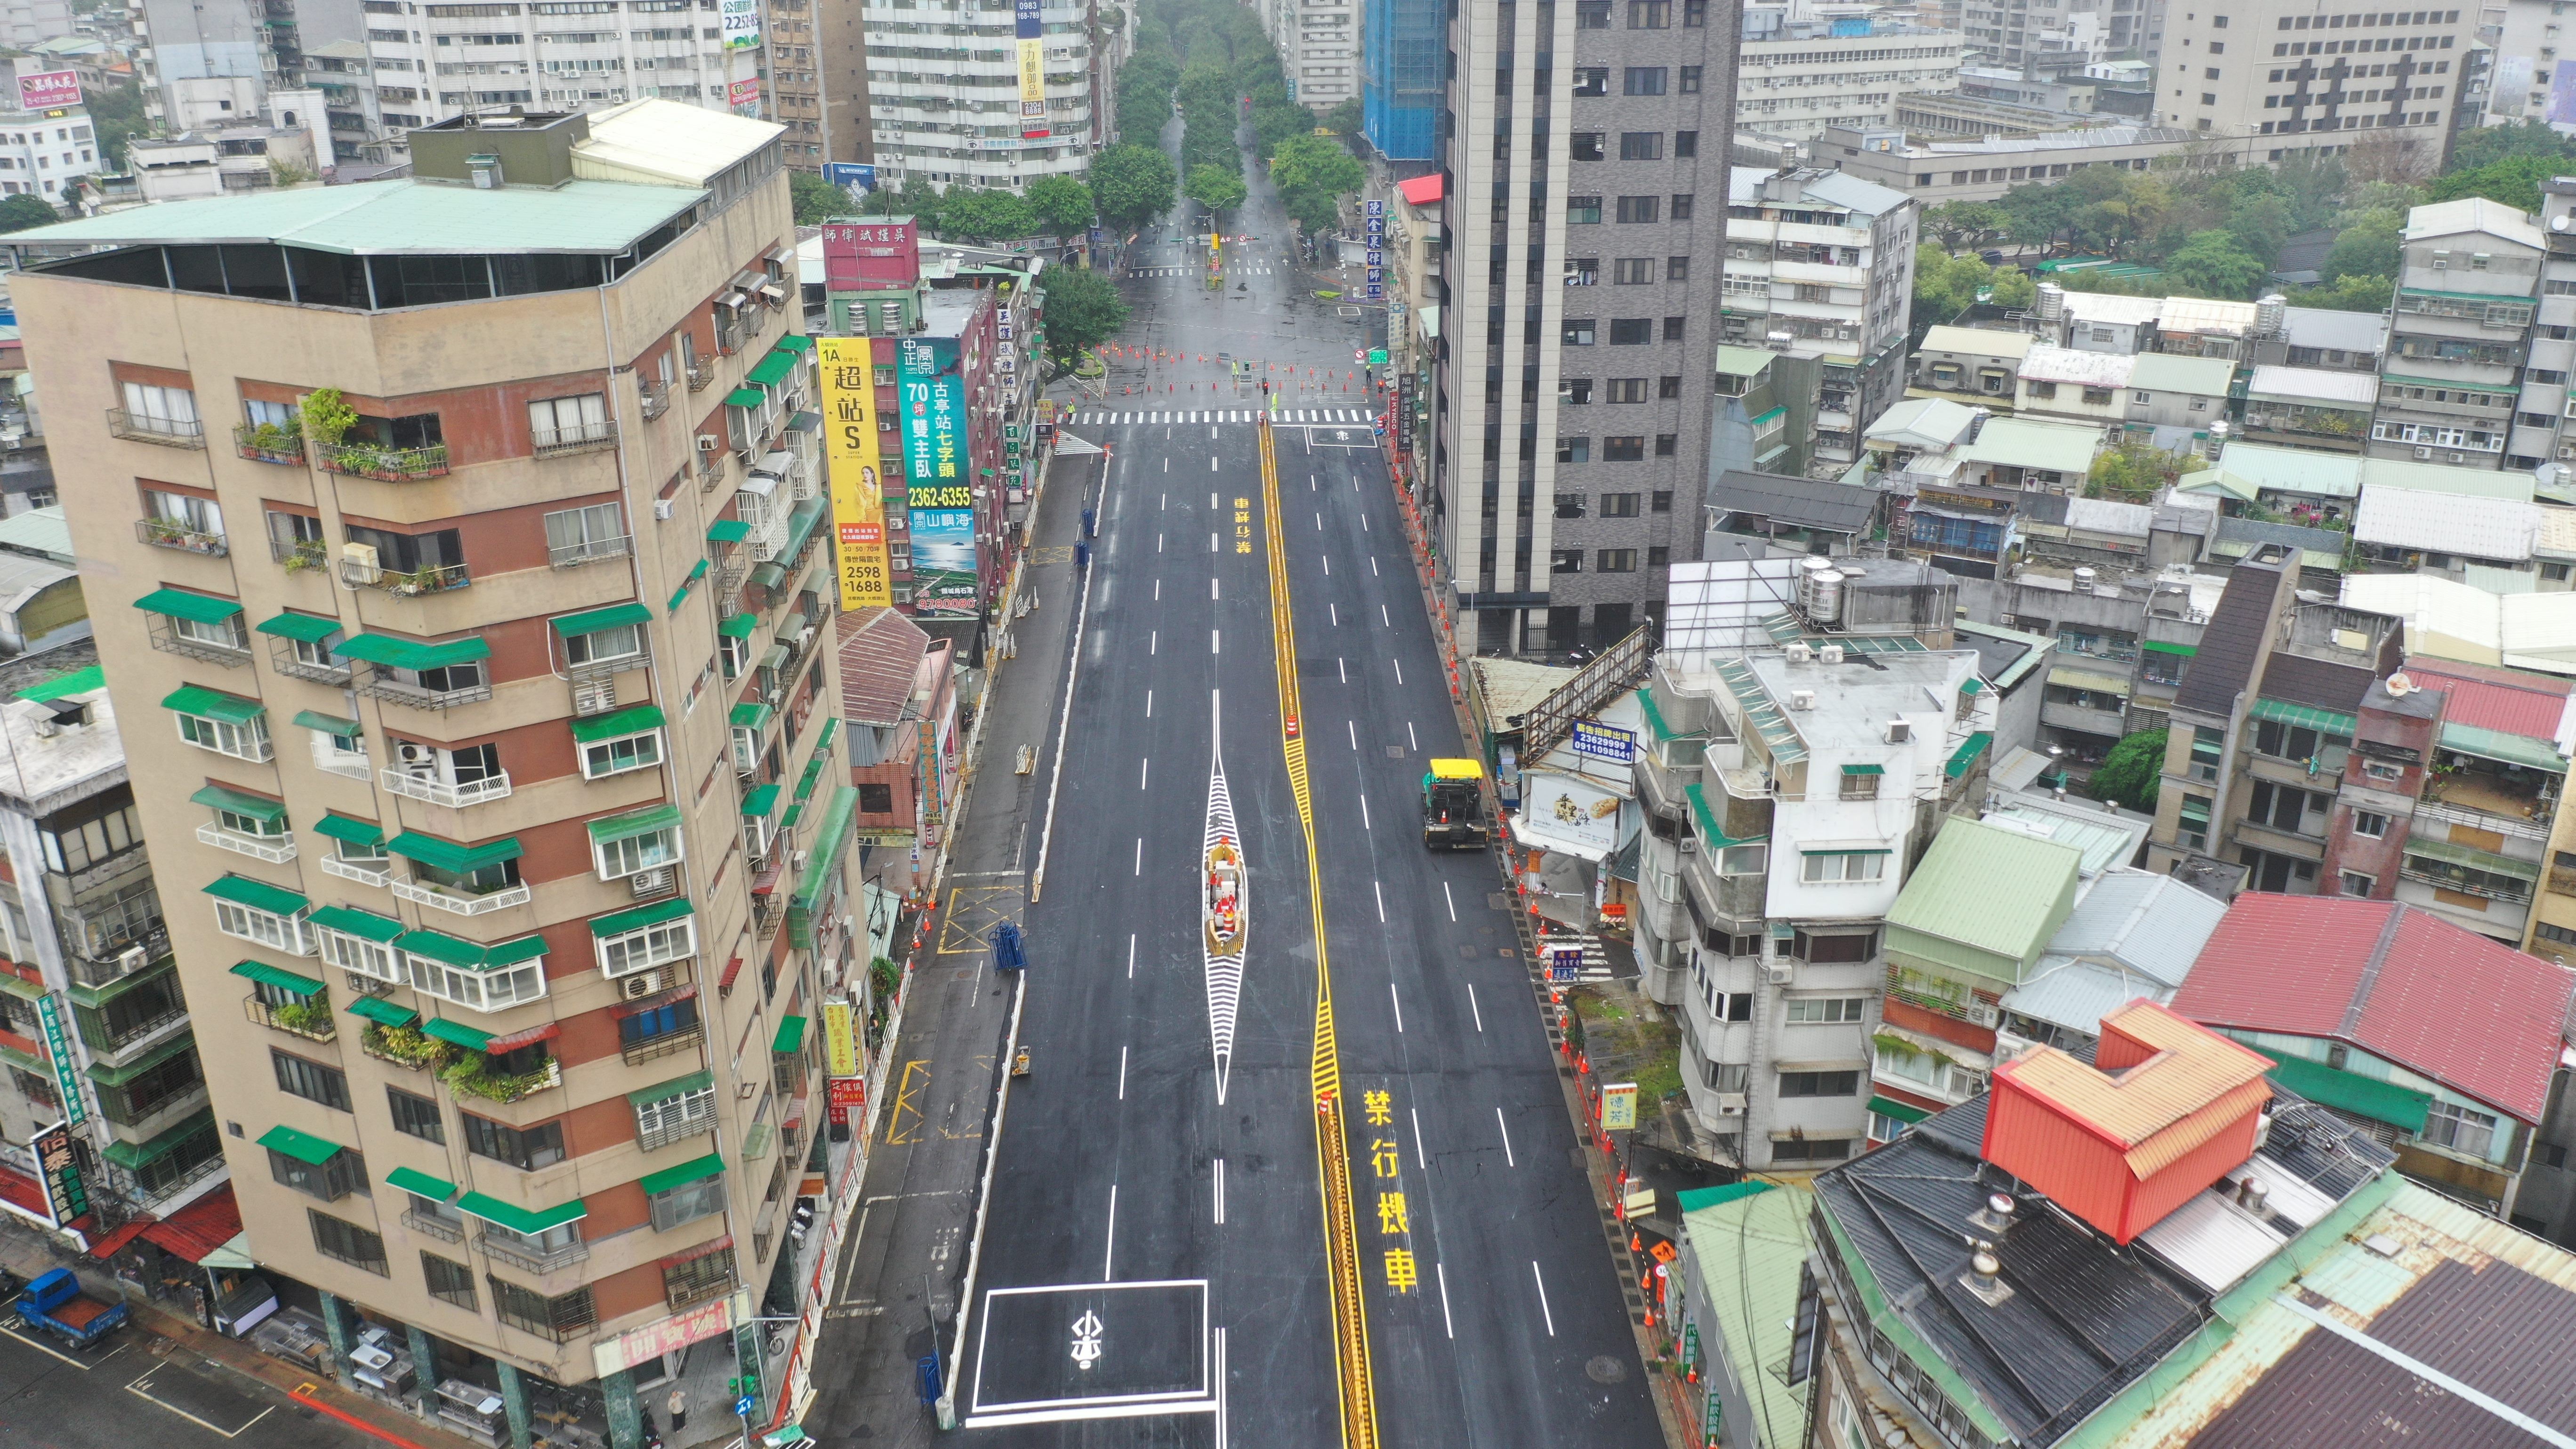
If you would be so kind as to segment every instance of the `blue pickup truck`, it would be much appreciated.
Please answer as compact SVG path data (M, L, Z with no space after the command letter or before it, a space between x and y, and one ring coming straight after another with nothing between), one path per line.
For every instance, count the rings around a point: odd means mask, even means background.
M77 1279L68 1269L56 1268L34 1279L17 1296L13 1304L18 1317L29 1326L58 1336L73 1348L87 1348L129 1320L129 1311L123 1303L110 1304L83 1294Z

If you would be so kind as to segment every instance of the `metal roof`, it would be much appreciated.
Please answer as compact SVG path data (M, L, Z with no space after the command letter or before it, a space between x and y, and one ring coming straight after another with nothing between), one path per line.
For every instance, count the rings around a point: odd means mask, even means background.
M2467 233L2487 233L2538 250L2546 246L2546 235L2524 211L2484 197L2469 197L2458 200L2411 207L2403 238L2413 241Z
M2226 397L2234 378L2235 363L2227 359L2192 357L2179 354L2144 353L2137 356L2128 384L2133 389L2156 390L2217 397Z
M2171 1165L2271 1094L2263 1081L2270 1059L2152 1002L2134 1001L2100 1019L2101 1032L2135 1040L2151 1051L2117 1076L2055 1049L2041 1048L1996 1068L1996 1079L2048 1104L2058 1115L2082 1125L2126 1157L2131 1173L2142 1180Z
M2289 345L2375 354L2384 350L2389 328L2388 317L2378 312L2367 313L2291 306L2285 309L2285 335Z
M1943 398L1904 399L1886 410L1864 432L1864 440L1924 451L1941 451L1954 446L1965 434L1974 414L1966 405ZM1720 348L1720 372L1730 371L1724 364L1724 354L1731 349Z
M2337 498L2355 498L2360 492L2363 461L2358 456L2231 441L2221 452L2216 470L2261 490Z
M2513 562L2530 559L2539 534L2541 509L2535 502L2495 497L2481 497L2382 485L2373 480L2363 490L2354 521L2353 537L2359 542Z
M2277 651L2268 659L2258 690L2260 697L2331 711L2348 716L2356 713L2376 677L2370 668Z
M2100 428L2017 418L1994 418L1987 423L1976 438L1959 451L1966 461L2068 473L2087 473L2100 446Z
M2232 571L2216 608L2212 610L2197 651L2185 669L2174 700L2176 707L2221 716L2231 713L2237 693L2249 682L2272 623L2272 610L2281 570L2271 565L2247 562Z
M576 180L552 189L509 187L491 189L405 179L356 185L295 188L158 203L12 234L10 245L109 246L171 244L276 244L350 255L597 254L618 254L693 205L705 192L664 186Z
M2516 671L2491 669L2434 658L2409 657L2404 671L2420 686L2443 691L2447 696L2443 713L2444 725L2465 725L2557 744L2569 741L2571 704L2570 681Z
M929 648L930 636L898 611L882 607L849 617L838 647L842 668L843 709L848 720L865 725L886 725L902 721L913 694L920 665Z
M2100 388L2118 388L2127 385L2138 358L2130 355L2073 349L2043 343L2028 349L2016 373L2023 380L2057 382Z
M2267 365L2254 368L2248 390L2248 398L2330 403L2365 408L2375 405L2379 380L2371 373L2325 369Z
M1711 1207L1685 1208L1682 1214L1686 1250L1695 1263L1705 1295L1697 1308L1713 1320L1725 1344L1726 1358L1759 1423L1753 1443L1785 1449L1803 1442L1808 1393L1769 1370L1789 1353L1804 1267L1812 1247L1808 1227L1814 1197L1805 1187L1788 1183L1748 1183L1753 1190Z
M2155 321L2163 311L2164 298L2140 297L2106 293L2068 292L2064 295L2064 306L2069 316L2079 321L2117 325L2137 325Z
M2250 893L2235 900L2174 1001L2174 1009L2211 1027L2345 1041L2532 1124L2540 1121L2562 1050L2569 1002L2576 997L2576 972L2519 952L2414 907L2386 901Z
M1951 325L1937 325L1927 330L1924 340L1916 350L1917 356L1941 352L1955 352L1978 356L2019 359L2039 345L2030 334Z
M2175 296L2166 298L2159 319L2159 329L2165 332L2217 332L2243 335L2251 330L2257 318L2256 303Z
M2068 497L2066 504L2065 525L2068 529L2143 539L2151 534L2155 510L2150 506L2103 499Z
M2081 853L2080 873L2089 879L2125 865L2134 857L2151 823L2145 815L2128 816L2094 802L2032 795L2008 799L1982 817L1987 823L2010 828L2077 849ZM2093 894L2089 889L2076 909Z
M784 126L669 100L643 99L589 113L588 136L573 146L574 173L602 180L631 180L698 188L784 134Z
M1875 216L1889 212L1910 202L1912 198L1906 194L1841 171L1833 171L1803 180L1803 191L1807 197L1820 199L1856 213Z
M1926 146L1908 148L1907 155L1929 159L2034 151L2129 146L2175 146L2196 140L2194 133L2176 128L2152 127L2098 127L2081 130L2014 136L1992 136L1973 140L1933 142Z
M2227 905L2162 874L2120 866L2102 874L2051 939L2031 980L2003 995L2004 1009L2089 1033L2098 1033L2100 1018L2138 996L2165 1002L2186 979L2199 953L2226 913Z
M1708 490L1705 504L1714 512L1747 512L1805 527L1839 533L1857 533L1868 529L1884 498L1874 489L1754 472L1726 470Z
M1714 371L1719 374L1734 376L1754 376L1768 368L1778 355L1763 349L1739 346L1721 345L1715 351Z
M0 547L30 553L44 554L57 563L71 562L76 556L62 505L56 504L15 514L0 520Z
M1955 817L1945 823L1885 917L1888 925L2019 960L2030 960L2059 921L2054 909L2079 872L2083 855L2077 848L2016 829Z
M2462 496L2506 498L2529 502L2536 497L2536 478L2528 471L2496 470L2382 458L2365 458L2360 463L2361 483L2372 487L2403 488Z

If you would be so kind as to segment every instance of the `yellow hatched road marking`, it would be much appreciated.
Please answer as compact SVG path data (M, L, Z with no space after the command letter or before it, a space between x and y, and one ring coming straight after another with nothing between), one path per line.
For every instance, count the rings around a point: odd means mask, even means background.
M1283 754L1303 834L1317 965L1315 1031L1310 1076L1316 1110L1319 1187L1324 1214L1344 1446L1348 1449L1377 1449L1378 1437L1346 1132L1344 1128L1326 932L1297 673L1296 644L1271 423L1265 414L1258 426Z

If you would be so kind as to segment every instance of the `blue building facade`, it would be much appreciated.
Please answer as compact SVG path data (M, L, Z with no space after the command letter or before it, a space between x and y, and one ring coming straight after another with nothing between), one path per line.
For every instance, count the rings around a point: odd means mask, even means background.
M1364 134L1381 156L1391 161L1432 160L1437 116L1442 97L1441 58L1445 50L1445 14L1442 0L1368 0L1362 25Z

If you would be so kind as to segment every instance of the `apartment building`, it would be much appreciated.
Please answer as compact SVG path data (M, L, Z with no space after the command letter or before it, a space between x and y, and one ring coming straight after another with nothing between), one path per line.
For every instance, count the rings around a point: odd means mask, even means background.
M0 195L33 195L61 207L82 184L105 168L89 110L81 103L30 110L21 108L17 95L11 94L0 111Z
M1430 161L1436 158L1438 120L1443 98L1442 53L1445 22L1443 7L1431 0L1369 0L1361 32L1364 133L1371 148L1387 161ZM1326 43L1319 37L1335 34L1329 24L1315 27L1319 49ZM1302 49L1307 26L1299 25L1299 42ZM1338 12L1327 8L1319 13L1329 18Z
M1042 0L1014 5L985 0L951 18L933 19L910 4L866 4L861 11L866 67L863 91L869 114L868 138L881 186L894 187L913 180L981 188L1022 186L1039 175L1083 175L1100 136L1091 78L1090 0ZM1038 86L1026 85L1022 51L1036 50Z
M1841 470L1860 458L1859 431L1898 399L1904 383L1915 249L1916 212L1905 194L1829 170L1734 168L1731 175L1720 321L1723 344L1761 347L1818 364L1813 461Z
M1320 112L1349 99L1364 96L1366 78L1373 74L1379 52L1363 63L1361 29L1378 23L1383 0L1374 0L1366 15L1350 0L1261 0L1253 6L1278 52L1290 97ZM1437 7L1407 13L1401 3L1386 9L1387 31L1383 37L1373 34L1365 42L1373 47L1418 39L1435 63L1442 19ZM1390 82L1399 66L1408 74L1407 89L1418 106L1426 91L1437 91L1437 72L1426 76L1422 61L1410 56L1384 54ZM1431 132L1421 132L1427 158Z
M127 0L127 17L139 42L134 64L144 95L146 117L177 131L213 124L229 115L261 114L271 91L303 89L308 50L338 41L368 42L370 22L361 9L364 0L219 0L203 5L172 0ZM390 13L408 6L395 0L375 0ZM209 116L198 109L200 103L216 112Z
M2471 124L2504 125L2549 118L2559 55L2571 42L2563 0L2504 0L2484 6L2480 40L2495 51L2482 113Z
M1952 91L1958 84L1963 38L1959 33L1863 17L1822 17L1808 0L1745 7L1736 104L1737 124L1772 138L1807 141L1833 125L1874 128L1892 123L1894 97L1903 93Z
M1960 21L1972 54L1991 63L2034 72L2074 73L2142 48L2150 0L2067 0L2063 5L2034 4L2027 0L1972 0L1962 7Z
M11 0L7 5L0 5L0 43L22 52L45 42L61 40L75 35L75 22L69 0Z
M2546 233L2523 212L2481 197L2414 208L2408 218L2388 346L2381 359L2378 398L2366 456L2488 468L2528 469L2551 456L2565 395L2565 373L2555 384L2525 381L2549 242Z
M1692 1114L1713 1155L1747 1169L1800 1171L1860 1152L1868 1123L1869 1031L1877 1020L1885 915L1947 816L1972 812L1982 799L1996 706L1978 678L1978 654L1950 646L1951 588L1920 564L1742 558L1681 569L1665 641L1643 696L1654 747L1638 751L1637 798L1645 814L1637 943L1649 994L1683 1019L1682 1065Z
M1706 473L1708 401L1725 238L1695 207L1718 204L1733 114L1735 9L1698 0L1530 2L1459 7L1450 22L1452 124L1444 158L1446 343L1435 373L1433 495L1468 649L1484 653L1561 653L1588 640L1614 640L1662 607L1666 565L1696 543ZM1593 500L1583 519L1558 522L1545 502L1566 493Z
M79 484L65 488L80 556L128 602L99 621L101 645L124 733L137 798L188 999L243 1020L198 1041L253 1258L317 1291L331 1352L412 1369L423 1416L440 1415L444 1380L481 1385L499 1405L478 1426L525 1425L546 1384L595 1387L621 1444L634 1442L634 1366L737 1325L793 1247L804 1177L824 1119L819 1020L856 985L846 861L857 796L840 749L828 505L813 447L813 343L785 331L794 233L776 126L663 101L412 133L413 179L144 207L12 237L40 254L12 290ZM781 1361L758 1358L757 1422L775 1423ZM192 538L156 524L158 494L191 500Z
M2345 133L2381 131L2415 155L2428 174L2444 160L2455 111L2477 80L2470 63L2479 49L2477 8L2356 12L2333 0L2261 0L2252 12L2225 7L2202 10L2189 0L2178 13L2167 0L2162 48L2157 55L2156 120L2193 134L2252 139L2258 158L2275 162L2292 153L2338 154L2360 138Z
M2105 126L2077 130L1956 140L1913 141L1903 132L1828 126L1815 143L1816 161L1910 196L1924 208L1952 201L1993 201L2016 185L2048 182L2089 166L2105 165L2145 172L2156 158L2176 152L2194 141L2192 132L2167 126ZM2244 151L2221 153L2222 164L2244 164Z

